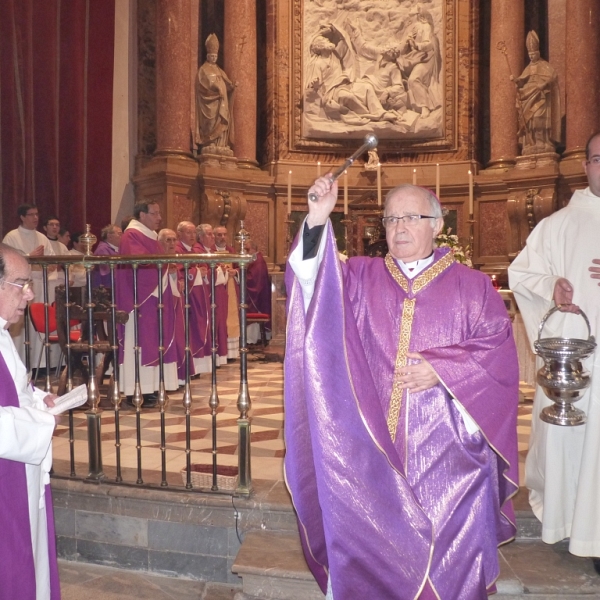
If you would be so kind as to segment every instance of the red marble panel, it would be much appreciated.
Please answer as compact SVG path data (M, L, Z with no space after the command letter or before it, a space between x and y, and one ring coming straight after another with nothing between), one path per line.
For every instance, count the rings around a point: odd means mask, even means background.
M480 256L506 256L507 249L508 220L505 200L500 201L482 202L479 205L479 240Z
M193 211L193 200L189 196L182 194L173 194L173 221L175 226L182 221L192 221Z
M245 229L249 232L252 239L257 243L259 251L266 255L268 254L269 230L269 206L266 202L262 202L247 200L247 210L244 222Z

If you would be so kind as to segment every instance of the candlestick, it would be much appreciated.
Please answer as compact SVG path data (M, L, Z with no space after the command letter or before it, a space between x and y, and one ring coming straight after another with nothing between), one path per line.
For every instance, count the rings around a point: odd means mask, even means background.
M438 201L440 198L440 167L439 163L436 163L436 196L438 197Z
M344 191L344 214L347 215L348 213L348 175L347 171L344 171L343 179Z
M288 215L291 214L291 204L292 194L291 190L292 184L292 171L291 169L288 173L288 177L287 196L287 209Z
M317 177L320 177L321 175L321 163L319 160L317 163Z
M412 184L414 185L417 185L417 171L415 167L413 170Z
M377 205L381 207L382 201L381 178L381 163L378 162L377 167Z
M473 185L473 174L471 170L468 171L469 187L469 214L472 215L474 214L474 208Z

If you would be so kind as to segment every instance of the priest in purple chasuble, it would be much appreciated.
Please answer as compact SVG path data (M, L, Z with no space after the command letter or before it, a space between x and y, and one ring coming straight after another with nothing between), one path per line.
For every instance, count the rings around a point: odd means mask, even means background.
M226 288L227 290L227 315L226 319L227 335L228 359L237 359L239 355L240 323L239 316L239 308L240 298L238 268L237 263L223 263L222 268L227 273L228 277ZM228 232L226 227L222 226L218 226L213 229L215 240L215 246L214 250L218 253L227 254L236 254L235 249L227 243Z
M210 327L210 289L206 280L207 268L196 264L190 265L186 273L183 263L178 265L178 277L180 289L184 291L185 279L187 275L190 309L189 314L190 325L189 330L190 345L195 374L210 372L212 368L212 357ZM196 227L191 221L181 221L177 227L178 241L176 245L176 254L204 253L204 249L196 242Z
M56 424L54 416L47 412L47 406L53 406L55 396L33 387L29 382L27 372L8 331L8 327L22 318L26 304L34 298L29 264L18 252L2 244L0 248L0 382L0 535L0 600L60 600L60 588L57 561L53 509L49 475L52 465L52 437Z
M296 510L305 557L319 585L329 598L443 599L483 599L494 590L499 571L497 546L512 539L516 531L511 499L518 489L518 464L516 426L518 395L518 364L509 318L503 303L488 277L455 262L448 248L435 248L434 239L444 223L438 199L426 189L407 185L392 190L386 199L384 223L390 253L384 258L356 257L340 263L329 218L337 197L337 184L326 177L318 179L310 190L319 200L309 203L309 213L287 269L288 313L285 368L285 475Z
M247 252L255 255L255 260L248 265L247 271L246 282L248 313L259 313L271 315L271 284L268 272L268 267L261 252L258 251L258 245L250 239L245 242L245 248ZM247 327L248 343L256 343L260 338L260 332L257 323L253 323ZM270 333L271 329L271 322L265 323L265 327Z
M227 288L229 276L227 272L219 265L215 270L215 289L216 321L217 365L226 364L228 356L228 336L227 327L228 305L228 295ZM208 224L201 224L197 226L197 243L202 253L211 254L216 253L215 238L212 226ZM209 267L208 276L209 291L210 289L210 283L211 271Z
M94 256L113 256L119 254L119 248L122 235L121 227L111 224L104 227L101 231L101 240L94 251ZM109 289L111 286L110 265L98 265L93 272L93 286L98 288L101 284Z
M164 307L163 312L164 378L166 390L178 390L177 359L177 350L174 338L175 316L173 296L169 281L168 270L165 265L161 273L155 265L141 265L137 270L138 316L138 330L141 360L140 365L140 383L143 394L148 396L144 402L144 406L150 406L156 399L151 397L159 388L159 334L158 311L158 281L162 282ZM128 396L133 395L135 382L133 267L125 267L118 270L117 299L118 308L129 313L129 321L119 329L120 352L120 389ZM120 255L165 254L158 242L156 231L161 221L159 204L142 202L135 205L134 215L121 238Z

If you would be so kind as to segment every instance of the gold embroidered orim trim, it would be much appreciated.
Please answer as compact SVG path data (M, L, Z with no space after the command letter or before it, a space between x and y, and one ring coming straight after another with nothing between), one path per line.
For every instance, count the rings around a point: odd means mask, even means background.
M451 252L450 252L443 257L416 277L412 283L412 293L415 294L422 290L447 268L452 265L455 261ZM385 258L385 263L388 270L393 278L404 291L409 295L409 282L401 270L392 256L388 253Z
M407 279L399 268L393 257L388 253L385 258L385 263L388 270L394 279L398 284L405 292L407 295L409 292L409 285Z
M414 294L418 293L420 291L430 283L447 268L455 262L452 252L448 252L447 254L429 268L424 271L415 278L412 285L412 290Z
M407 365L407 355L409 348L416 299L404 299L403 304L401 327L398 349L395 364L393 386L387 420L387 424L392 440L395 441L404 390L397 378L398 370Z

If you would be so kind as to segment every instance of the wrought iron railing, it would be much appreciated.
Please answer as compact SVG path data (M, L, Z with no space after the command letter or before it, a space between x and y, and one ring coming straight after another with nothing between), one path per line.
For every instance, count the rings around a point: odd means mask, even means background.
M221 492L217 483L218 466L217 437L217 414L220 403L218 393L215 289L218 266L224 263L235 263L239 274L239 316L240 326L238 416L238 479L234 494L247 495L252 491L251 470L250 420L251 397L248 387L246 324L246 270L255 257L248 254L212 254L113 256L61 256L29 257L30 264L41 267L45 315L44 350L46 359L45 390L53 392L50 371L49 313L52 302L49 291L48 274L58 267L63 271L58 274L64 287L64 312L60 319L68 325L64 350L66 357L66 393L73 388L72 357L74 345L69 334L69 328L74 310L70 280L74 269L85 270L85 285L82 327L87 328L88 400L89 407L86 411L89 472L86 479L100 481L107 479L103 471L101 429L103 410L100 406L100 386L95 374L96 355L95 328L97 319L92 272L100 265L108 266L110 271L109 301L105 315L113 356L113 376L105 393L114 408L116 467L115 483L145 485L142 475L143 455L141 415L143 397L140 385L140 356L138 322L138 269L155 268L157 273L158 303L157 326L159 341L159 375L158 406L160 414L161 487L179 487L167 478L167 452L165 438L165 418L168 401L164 383L164 312L162 279L169 264L182 265L185 275L181 292L183 299L185 342L185 378L183 394L183 405L185 420L186 489L192 490L191 441L192 437L191 410L195 400L192 396L191 376L192 352L190 345L190 329L193 325L190 309L190 295L189 270L199 263L208 267L211 300L210 311L212 364L210 397L208 401L211 417L212 457L212 486L201 491ZM135 383L132 401L136 411L136 423L137 477L135 481L124 481L121 465L120 410L123 397L119 390L119 352L117 329L119 308L116 301L118 281L117 272L121 269L131 269L133 273L133 308L135 371ZM70 477L78 477L75 467L73 410L69 412ZM26 364L28 371L32 372L33 365L30 354L29 327L25 326Z

